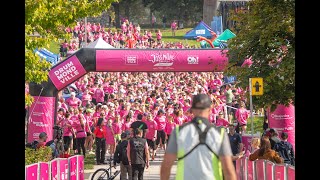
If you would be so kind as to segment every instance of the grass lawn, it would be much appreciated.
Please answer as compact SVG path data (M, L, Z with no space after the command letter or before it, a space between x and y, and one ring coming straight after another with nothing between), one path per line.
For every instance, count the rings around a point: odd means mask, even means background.
M50 46L50 48L48 50L53 53L57 54L61 53L59 51L60 47L59 43L54 41L51 41Z
M96 154L88 154L87 152L86 157L84 163L84 169L86 170L93 169L95 164L95 159L94 161L95 155Z
M188 28L180 29L176 31L175 37L172 36L172 32L171 29L168 28L164 30L163 29L159 30L162 32L162 40L165 42L181 42L185 45L186 44L190 45L188 46L196 45L196 47L198 47L200 46L200 42L198 42L195 40L188 40L183 38L183 37L186 33L187 32L193 28ZM156 34L154 33L153 33L154 35Z

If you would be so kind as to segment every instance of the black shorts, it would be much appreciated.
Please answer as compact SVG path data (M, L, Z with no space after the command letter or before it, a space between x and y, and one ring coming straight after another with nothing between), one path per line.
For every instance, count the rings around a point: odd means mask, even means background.
M86 132L88 138L88 136L91 136L91 133L90 132Z
M72 136L63 136L63 143L69 147L70 147L71 143L71 142L73 138Z
M151 140L152 139L147 139L147 142L148 146L154 150L156 149L156 142Z
M161 139L162 144L165 144L165 138L166 134L165 134L164 130L158 130L157 133L156 145L159 145L160 143L160 137Z

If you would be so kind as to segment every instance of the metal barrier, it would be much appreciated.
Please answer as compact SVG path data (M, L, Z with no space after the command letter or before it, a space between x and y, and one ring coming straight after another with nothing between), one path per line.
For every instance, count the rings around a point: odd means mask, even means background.
M250 161L247 157L243 157L237 160L236 161L236 170L237 180L295 180L295 167L291 165L287 164L276 164L270 161L261 159L260 160Z
M67 158L56 158L49 162L41 162L32 164L25 167L25 180L84 180L84 156L82 155L77 155Z

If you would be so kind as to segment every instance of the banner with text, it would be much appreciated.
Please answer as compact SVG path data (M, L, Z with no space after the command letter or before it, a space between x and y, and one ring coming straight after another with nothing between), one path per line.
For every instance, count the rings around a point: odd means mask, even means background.
M47 162L39 162L40 170L40 176L39 174L40 180L48 180L50 179L49 175L50 177L49 167L49 163Z
M186 50L179 50L175 49L174 51L166 50L96 50L96 71L124 71L131 72L129 71L148 72L163 72L176 71L185 72L189 71L198 72L202 72L223 71L226 66L228 62L228 58L226 56L226 51L222 52L222 50L218 49L198 50L194 49Z
M33 96L34 100L33 104L31 106L30 110L32 114L30 114L28 126L28 142L31 142L39 139L39 134L42 132L46 132L48 136L47 142L48 141L52 140L53 136L53 132L54 114L55 98L53 97L41 97Z
M60 178L62 180L68 180L68 159L66 158L57 158L58 160L59 169L58 174L59 172Z
M58 161L55 159L50 162L51 170L51 180L59 180L58 175L59 177L58 170Z
M39 167L38 163L34 163L34 164L29 165L25 167L25 176L26 180L38 180L38 167Z
M78 160L77 156L73 156L68 158L69 164L68 163L69 167L69 180L77 180L78 178L77 165L78 161L76 160Z
M75 55L73 56L59 64L49 71L49 76L55 86L58 90L60 90L68 85L85 74L86 74L86 70L83 67L78 58Z
M291 105L288 107L287 107L283 105L278 105L275 111L271 112L268 109L268 119L269 127L277 130L280 138L280 136L282 132L287 132L288 134L288 142L290 142L293 146L294 150L295 148L295 109L293 105Z
M80 155L77 155L78 160L77 158L78 164L77 162L78 170L78 179L80 180L84 180L84 156Z

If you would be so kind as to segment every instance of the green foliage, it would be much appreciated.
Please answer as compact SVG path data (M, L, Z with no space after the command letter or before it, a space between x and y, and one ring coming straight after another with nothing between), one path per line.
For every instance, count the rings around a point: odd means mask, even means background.
M74 26L77 19L87 17L97 16L110 7L112 2L117 2L117 0L76 0L72 1L56 0L52 1L44 0L26 0L25 3L25 79L26 83L33 82L40 84L40 83L48 80L48 71L50 70L51 64L44 60L42 60L34 54L33 49L50 48L51 41L58 42L58 39L65 39L69 40L72 35L65 33L65 28ZM31 36L36 32L41 36L39 37L35 37ZM29 106L31 103L30 98L25 104Z
M264 94L261 96L253 96L253 102L256 107L277 107L274 105L281 104L288 105L295 102L295 15L295 1L276 0L254 0L249 2L249 11L244 10L231 16L231 20L236 21L236 27L232 30L238 36L230 40L229 45L229 65L226 75L236 75L237 79L241 79L240 86L245 87L249 86L249 77L262 77L264 85ZM240 67L243 61L251 56L253 63L250 68L244 68Z
M30 148L26 148L25 151L25 165L29 165L34 163L43 162L49 162L52 158L52 149L49 147L45 146L45 147L42 148L42 147L36 150Z
M84 162L84 168L85 170L92 169L93 169L96 161L95 160L95 154L87 154L85 159Z

